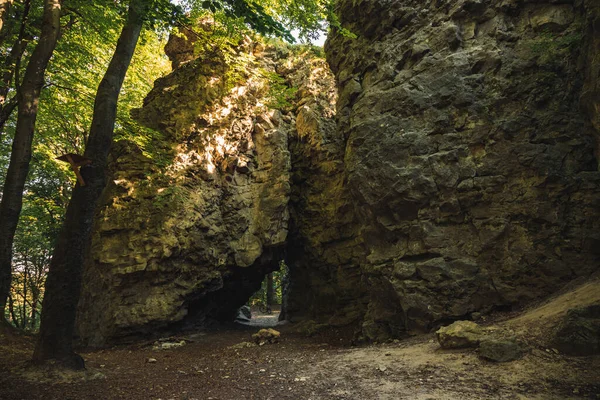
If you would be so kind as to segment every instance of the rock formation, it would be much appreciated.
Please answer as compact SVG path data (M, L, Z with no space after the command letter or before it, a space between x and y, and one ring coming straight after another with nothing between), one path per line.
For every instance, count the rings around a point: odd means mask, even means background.
M161 132L164 137L151 154L146 154L132 141L119 141L112 150L113 176L104 194L103 205L97 220L90 255L87 262L77 327L83 343L98 345L110 340L121 340L171 327L201 326L206 318L231 320L241 305L259 288L265 274L279 268L288 235L291 161L287 141L298 137L295 128L296 115L288 110L297 89L300 125L305 126L301 140L315 141L310 136L316 134L310 116L332 119L335 94L333 79L324 60L316 57L309 51L293 54L284 46L267 48L246 38L234 51L208 48L193 58L193 40L173 37L166 48L175 68L173 73L159 80L134 117L146 126ZM278 70L299 86L291 88L279 74Z
M555 291L570 280L597 272L600 259L600 177L596 150L600 150L599 6L592 0L553 1L497 0L339 0L337 5L342 25L358 38L333 31L326 44L327 59L335 80L323 59L285 47L243 42L234 56L207 47L194 56L189 37L172 39L167 48L175 70L159 80L134 118L165 136L160 156L148 155L132 142L120 142L113 150L114 177L105 193L85 274L77 328L84 343L99 344L168 327L203 324L207 318L229 319L283 257L291 268L286 310L290 321L314 320L315 325L354 326L357 335L378 341L410 332L430 330L447 321L471 318L471 314L522 304Z
M357 40L339 34L331 35L325 48L338 82L338 127L346 139L345 170L350 197L357 215L366 258L360 267L371 294L362 333L376 340L396 333L399 324L406 330L428 330L441 321L467 317L475 311L515 305L549 293L575 277L586 276L598 268L599 251L598 216L600 174L594 152L598 112L598 13L598 2L497 0L422 1L344 0L337 2L343 26L358 36ZM385 302L379 300L384 291L388 292Z

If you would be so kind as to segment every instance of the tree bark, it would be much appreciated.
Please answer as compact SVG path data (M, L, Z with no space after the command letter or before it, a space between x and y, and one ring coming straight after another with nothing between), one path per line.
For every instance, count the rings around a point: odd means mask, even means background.
M131 61L142 28L146 0L131 0L129 4L128 18L118 40L115 52L98 89L95 101L93 119L84 156L92 160L90 165L80 168L86 184L82 186L77 183L67 209L65 220L51 261L46 283L43 302L39 337L33 357L34 362L42 362L49 359L59 360L64 366L77 369L84 368L84 360L73 351L73 337L77 303L79 299L82 273L85 253L88 249L97 201L106 185L107 160L114 132L118 97L125 75Z
M25 265L23 273L23 290L22 294L23 300L21 314L21 323L22 329L26 328L28 322L27 317L27 298L28 292L27 287L28 283L27 264L27 258L25 258Z
M9 295L8 299L9 303L9 309L10 315L14 325L18 328L19 326L19 322L14 309L14 303L12 298L13 297Z
M27 40L32 38L27 32L27 22L31 6L31 0L25 0L21 15L17 11L11 20L0 29L0 46L4 40L4 36L8 36L14 28L15 23L14 19L20 19L19 32L15 41L12 45L10 51L3 60L3 71L0 83L0 133L3 129L5 124L8 120L14 110L16 109L18 97L16 95L9 99L7 97L12 85L13 81L18 78L18 67L25 51L27 46ZM18 82L16 82L15 90L18 94ZM6 9L4 17L9 10Z
M271 315L272 311L273 299L273 273L269 273L267 276L266 291L266 313Z
M61 0L45 0L42 28L40 38L30 59L20 88L18 102L17 124L12 147L11 157L3 190L2 199L0 203L0 248L0 310L4 310L11 282L12 249L15 232L22 206L23 191L29 168L31 157L31 150L40 94L44 81L44 76L47 65L56 46L60 29Z

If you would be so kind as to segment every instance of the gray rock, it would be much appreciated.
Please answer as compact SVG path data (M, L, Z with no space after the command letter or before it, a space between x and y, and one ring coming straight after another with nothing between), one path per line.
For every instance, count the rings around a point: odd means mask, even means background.
M583 1L578 13L572 5L553 2L515 2L454 0L424 1L340 0L335 4L346 27L359 36L355 40L332 32L325 46L328 61L335 73L341 95L338 105L338 128L347 140L344 157L348 196L354 210L356 229L345 236L362 245L364 257L348 257L329 270L360 272L364 278L356 288L355 302L363 305L363 333L374 340L399 334L395 326L411 331L428 331L442 320L452 320L500 306L521 304L550 294L576 276L586 276L598 270L597 256L600 240L600 174L593 154L600 141L598 30L600 13L597 1ZM325 254L339 242L316 243ZM350 282L326 275L322 277L343 286ZM559 98L574 99L568 105Z
M523 353L522 346L517 341L509 339L485 339L480 343L479 350L479 356L484 359L495 362L506 362L516 360L522 357Z
M236 320L241 321L245 321L245 322L249 321L252 317L251 310L249 306L243 306L239 308L237 313Z
M595 304L585 307L577 308L569 310L566 316L559 326L554 339L554 346L561 352L568 355L582 356L595 355L600 354L600 304Z

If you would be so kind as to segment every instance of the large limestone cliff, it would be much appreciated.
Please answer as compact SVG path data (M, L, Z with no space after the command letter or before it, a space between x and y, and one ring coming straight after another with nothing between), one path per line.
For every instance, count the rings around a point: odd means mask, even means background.
M363 325L363 334L374 339L399 334L402 330L429 329L441 321L467 317L474 311L515 305L552 292L569 280L597 271L600 252L600 176L594 152L598 112L598 23L598 7L595 1L443 0L430 1L340 0L338 5L343 25L358 36L356 40L334 33L325 44L329 62L336 75L339 91L338 128L347 140L344 159L347 184L358 219L366 258L360 266L371 295Z
M194 57L192 41L173 36L166 49L176 69L169 75L159 80L134 117L145 125L165 134L158 157L147 156L133 142L118 142L112 151L114 173L105 193L85 271L83 293L77 325L79 334L85 343L95 345L171 327L202 325L207 317L227 320L258 289L265 274L279 267L288 234L291 160L288 145L289 139L311 140L321 131L311 125L324 118L332 119L335 100L333 78L324 61L307 52L293 54L286 48L269 47L246 40L232 54L211 48ZM296 134L296 113L290 110L298 98L298 125L305 127ZM297 96L285 80L285 76L295 80Z
M200 326L209 318L226 319L257 289L263 277L285 258L290 270L285 316L292 321L315 321L307 326L348 326L358 335L375 341L431 329L447 321L470 318L472 313L514 307L551 293L574 279L584 279L599 270L600 258L599 86L600 82L600 8L595 0L552 1L498 0L338 0L340 23L358 38L333 32L326 43L327 63L311 54L244 42L234 56L207 49L196 55L191 45L194 36L172 38L166 50L174 63L173 73L159 80L134 118L166 135L160 157L151 158L130 142L118 143L113 150L113 178L105 193L85 274L77 328L84 343L96 344L171 327Z

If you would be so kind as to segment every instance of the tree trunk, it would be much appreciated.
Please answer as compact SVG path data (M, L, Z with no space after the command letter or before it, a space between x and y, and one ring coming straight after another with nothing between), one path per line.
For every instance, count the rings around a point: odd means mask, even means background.
M17 74L17 67L20 63L26 48L26 39L30 39L30 34L27 33L27 22L31 6L30 0L25 0L23 6L22 15L14 15L14 18L20 19L19 33L15 41L12 45L9 52L3 60L3 68L2 77L0 83L0 131L16 107L16 95L9 101L7 97L12 85L13 81ZM15 21L8 21L13 23L3 25L6 31L14 29Z
M9 309L10 315L14 325L18 328L19 326L18 319L16 316L16 314L14 308L14 303L11 295L10 294L8 298L9 304Z
M271 315L272 311L273 299L273 273L269 273L267 276L266 291L266 313Z
M27 264L27 258L25 258L25 266L23 272L23 291L22 293L23 301L21 313L21 323L22 329L25 329L27 325L28 321L27 316L27 298L28 292L27 287L28 283Z
M14 236L22 206L23 190L29 169L32 142L37 114L39 98L44 79L45 71L58 39L60 28L61 0L45 0L42 28L39 40L28 64L19 93L17 123L10 161L4 186L2 199L0 203L0 257L0 310L4 310L10 286L11 278L12 250Z
M113 56L106 72L99 86L95 100L92 124L84 156L92 160L91 164L80 169L86 186L77 183L67 209L65 220L51 261L46 283L42 309L39 337L33 357L34 361L39 362L50 359L60 360L63 365L72 368L84 368L83 358L73 352L72 343L77 304L79 299L81 279L85 254L88 249L97 201L105 187L106 181L107 160L113 136L118 96L137 43L141 31L146 0L131 0L129 4L128 19L121 33Z
M31 312L30 327L32 332L35 331L36 327L37 309L37 307L39 299L39 295L37 290L35 290L32 286L32 293Z

